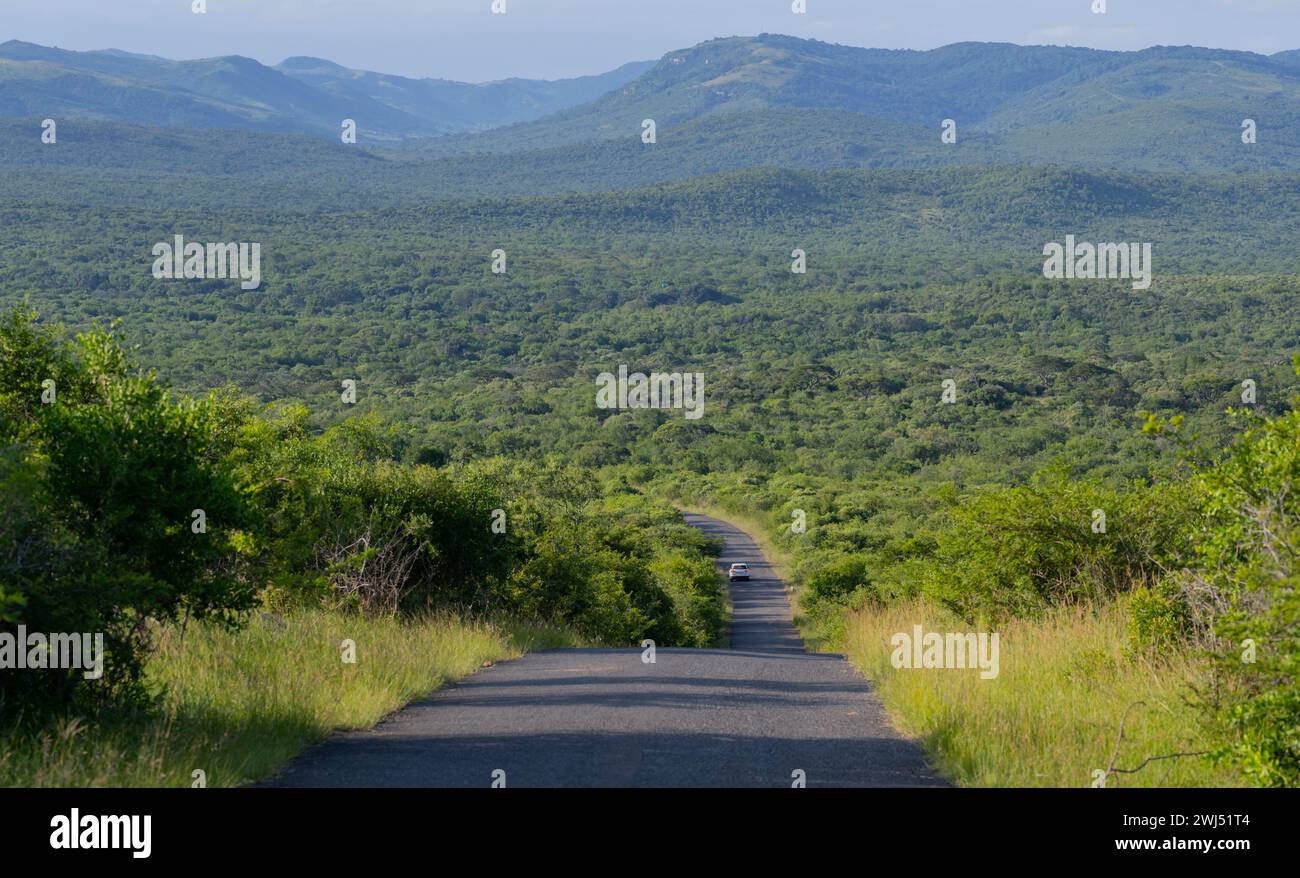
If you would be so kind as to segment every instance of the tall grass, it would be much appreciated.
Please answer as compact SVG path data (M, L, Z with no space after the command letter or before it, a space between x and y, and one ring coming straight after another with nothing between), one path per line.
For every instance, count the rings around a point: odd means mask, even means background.
M162 628L148 667L148 682L162 695L158 711L120 711L91 718L70 717L34 732L15 725L0 734L0 786L191 786L194 771L204 771L207 786L231 786L265 778L311 743L338 729L366 728L407 703L492 661L517 657L526 649L576 645L568 633L540 626L499 626L440 618L406 620L350 616L320 611L296 611L283 617L262 616L235 632L207 625ZM355 642L356 663L343 662L342 642Z
M1210 749L1214 744L1189 699L1192 684L1202 679L1207 669L1200 660L1182 652L1154 658L1127 653L1126 614L1122 602L1091 609L1059 609L1039 620L1016 620L1000 626L1000 674L986 681L975 670L900 670L892 667L890 637L920 624L926 632L967 632L976 630L945 610L919 600L849 613L844 640L850 660L872 680L897 727L921 740L941 773L961 784L973 786L1013 786L1086 787L1092 785L1095 770L1108 768L1123 716L1129 710L1115 768L1134 768L1148 757ZM1110 774L1106 786L1243 786L1241 777L1198 756L1156 761L1134 774Z

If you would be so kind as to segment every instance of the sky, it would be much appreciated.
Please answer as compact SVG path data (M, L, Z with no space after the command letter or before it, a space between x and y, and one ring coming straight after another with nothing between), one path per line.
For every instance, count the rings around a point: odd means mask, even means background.
M514 77L551 79L604 72L629 61L651 60L714 37L780 33L863 47L928 49L962 40L1067 45L1126 50L1158 45L1195 45L1270 53L1300 47L1300 0L1105 0L1106 13L1093 13L1094 0L806 0L807 14L794 15L791 0L206 0L207 14L194 14L191 0L0 0L0 41L14 39L78 50L110 48L183 59L239 54L271 65L296 54L324 57L350 67L417 77L435 77L475 82ZM493 2L505 2L506 14L492 14Z

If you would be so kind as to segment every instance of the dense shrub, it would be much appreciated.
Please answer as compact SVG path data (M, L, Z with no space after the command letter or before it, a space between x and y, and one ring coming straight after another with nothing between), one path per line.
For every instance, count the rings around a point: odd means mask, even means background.
M508 615L569 624L594 641L631 646L647 636L663 646L704 646L716 643L724 624L720 578L707 555L708 543L672 511L623 488L610 497L584 472L558 463L531 463L497 458L440 468L397 463L404 446L373 417L358 417L314 433L306 408L290 405L259 412L253 403L223 394L198 400L174 396L152 375L135 371L111 334L95 330L69 342L25 312L14 312L0 327L0 632L104 633L107 652L105 679L89 684L78 671L0 671L0 706L34 712L82 698L142 698L141 670L154 622L212 617L233 625L254 605L325 605L341 611L403 613L450 609L472 615ZM54 401L40 402L45 379L54 380Z
M240 442L241 475L255 487L263 520L257 543L266 581L276 596L326 602L338 607L390 612L457 606L485 608L491 583L507 574L516 542L491 532L491 516L499 501L474 485L458 484L448 473L424 465L404 466L391 459L396 451L371 419L346 422L317 436L308 433L306 410L292 406L248 423Z
M1225 680L1206 703L1224 725L1229 739L1219 756L1230 760L1257 784L1269 786L1300 786L1300 592L1300 402L1298 398L1292 410L1275 418L1255 418L1222 461L1200 472L1194 480L1205 525L1196 531L1194 563L1170 578L1179 588L1183 608L1202 634L1207 629Z
M78 336L74 344L21 310L0 323L0 505L5 513L0 536L0 630L13 634L21 624L32 634L103 634L106 655L103 678L88 684L80 669L0 669L0 698L30 706L79 698L138 697L141 663L148 644L148 620L211 617L228 620L252 604L254 590L245 574L246 529L254 520L252 509L224 456L237 411L216 397L199 400L173 397L153 376L133 370L110 334L96 330Z
M1184 551L1190 506L1185 488L1175 483L1153 487L1135 483L1124 488L1070 478L1065 468L1057 467L1040 474L1031 484L979 494L956 503L949 512L949 526L940 532L933 560L925 569L922 589L968 618L977 615L996 618L1031 613L1056 604L1101 601L1157 581L1166 567Z
M863 555L848 555L830 561L819 567L809 576L807 586L810 598L819 601L835 601L844 602L853 592L870 584L870 565L867 557Z

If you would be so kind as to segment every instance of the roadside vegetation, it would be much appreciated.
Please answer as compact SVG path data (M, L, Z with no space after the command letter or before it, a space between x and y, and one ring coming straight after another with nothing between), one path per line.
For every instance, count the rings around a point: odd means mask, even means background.
M996 628L1000 636L1000 672L995 679L981 679L978 673L940 669L898 670L891 663L890 637L920 624L925 631L969 631L970 623L944 606L913 598L888 606L871 605L847 614L843 645L849 659L870 679L900 729L923 743L940 773L965 786L1087 787L1097 782L1096 771L1121 770L1106 777L1106 787L1233 786L1245 783L1243 775L1228 764L1197 758L1166 759L1129 774L1149 756L1212 750L1219 742L1189 699L1195 689L1210 684L1208 661L1185 649L1164 654L1134 653L1127 649L1130 614L1125 603L1054 608L1038 618L1014 618Z
M89 678L83 668L45 667L43 647L18 647L41 660L0 669L0 778L19 784L177 783L199 768L220 785L260 777L332 728L362 727L439 684L532 646L574 642L631 646L648 637L663 646L708 646L719 642L726 616L720 580L707 554L712 546L668 507L637 496L609 495L569 466L494 458L445 467L399 462L382 426L364 416L313 432L303 406L263 407L227 391L198 398L173 393L158 377L135 368L111 332L95 329L70 339L19 309L0 324L0 634L102 633L103 676Z
M483 664L514 658L531 649L585 645L571 633L555 627L464 622L452 617L403 618L299 609L284 614L262 614L236 630L208 623L160 626L145 666L145 679L157 701L147 708L122 704L93 713L73 712L31 723L19 714L0 733L0 786L194 786L233 786L265 779L300 751L338 729L365 729L404 705L479 669ZM343 662L343 641L355 643L356 663Z
M1050 466L1022 485L959 492L943 484L912 507L927 514L910 522L904 539L875 536L875 544L852 551L844 543L864 536L847 497L811 497L821 523L803 533L793 531L783 510L756 491L732 508L768 507L767 538L788 554L798 587L799 621L813 648L842 650L875 682L898 725L922 739L940 770L961 783L999 786L1300 785L1299 569L1300 397L1291 409L1272 416L1238 407L1224 415L1240 429L1225 450L1183 432L1183 418L1150 415L1142 431L1151 442L1181 448L1183 464L1159 478L1118 482L1078 476L1065 462ZM916 627L926 632L999 634L1001 668L986 680L974 669L898 667L891 639Z

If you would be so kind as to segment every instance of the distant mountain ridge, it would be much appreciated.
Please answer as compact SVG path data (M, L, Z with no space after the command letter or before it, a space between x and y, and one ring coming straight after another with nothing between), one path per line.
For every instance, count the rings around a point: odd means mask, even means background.
M1158 47L1132 52L994 43L958 43L927 51L865 49L779 35L715 39L669 54L638 80L588 103L543 118L478 135L447 138L430 146L445 151L508 152L635 136L642 119L653 118L660 129L727 112L758 112L773 108L836 109L900 124L921 124L936 130L942 120L951 117L959 127L990 133L1007 132L1068 120L1136 109L1161 114L1189 109L1201 119L1237 113L1237 121L1252 114L1294 121L1300 102L1300 51L1270 57L1247 52L1189 47Z
M593 99L638 77L652 62L631 63L606 74L554 81L514 79L482 84L399 77L349 69L322 59L290 58L273 68L239 55L183 62L113 50L75 52L12 40L0 45L0 117L60 116L179 128L234 128L337 137L343 118L355 118L364 138L388 140L475 131L536 118Z
M484 130L537 118L568 107L579 105L635 79L653 66L654 62L632 62L605 74L553 81L512 78L488 83L474 84L435 79L416 79L346 68L326 60L307 57L293 57L275 66L276 70L343 100L360 104L371 101L427 122L431 131L440 135L465 130Z
M158 160L142 128L199 129L216 127L315 136L337 145L341 119L357 119L363 147L375 150L403 141L416 148L402 160L423 191L442 194L536 194L626 188L745 168L825 169L1019 165L1076 167L1172 173L1300 173L1300 49L1268 56L1232 50L1164 46L1129 52L999 43L959 43L927 51L866 49L772 34L715 39L598 76L548 82L513 79L474 85L353 70L324 59L292 56L273 68L240 56L181 62L116 51L71 52L14 42L0 44L0 116L22 117L22 128L0 127L0 140L17 137L4 162L34 165L91 158L28 153L24 134L33 116L80 117L133 127L119 132L86 126L66 136L107 137L129 147L126 155L100 150L94 161L130 165ZM642 122L655 119L658 139L653 146L641 143ZM950 118L956 125L957 143L941 142L940 125ZM1242 143L1245 119L1256 122L1257 143ZM213 158L222 167L232 160L222 152Z

